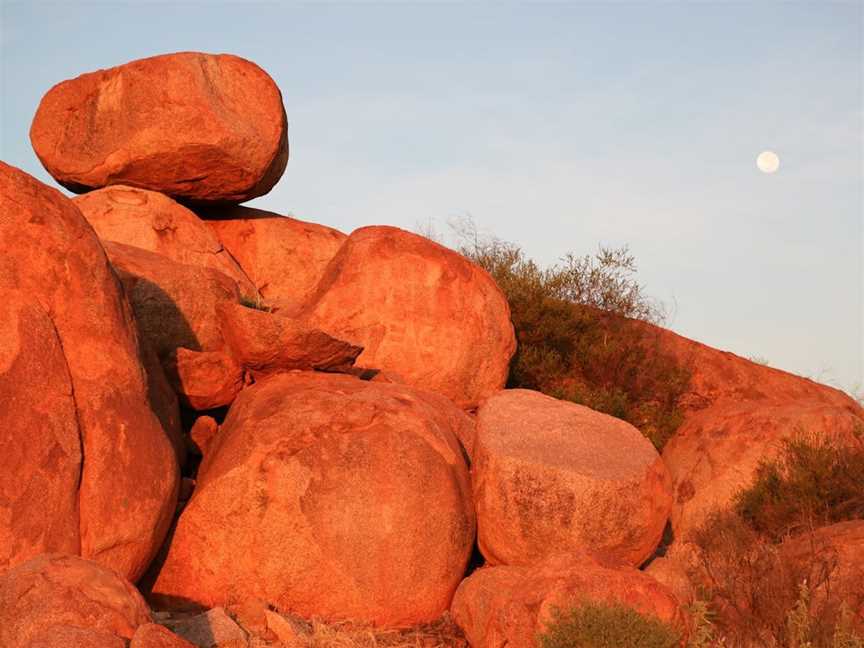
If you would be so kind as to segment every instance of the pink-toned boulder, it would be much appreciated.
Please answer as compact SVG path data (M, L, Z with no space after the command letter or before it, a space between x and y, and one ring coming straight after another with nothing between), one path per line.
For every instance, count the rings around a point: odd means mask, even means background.
M239 302L240 298L236 282L217 270L176 263L165 257L142 249L118 243L104 242L104 247L112 265L119 275L134 310L135 318L142 335L160 357L164 358L176 348L183 347L193 350L215 351L225 347L216 306L223 302Z
M686 541L689 534L704 522L710 512L731 506L736 493L750 486L754 479L760 462L776 458L783 448L783 441L803 432L818 438L830 438L845 443L855 443L855 433L864 423L850 408L806 400L784 402L768 401L721 403L689 416L663 450L663 457L671 477L674 500L670 518L676 540Z
M162 625L150 623L139 626L131 642L129 648L196 648L195 644L189 642L175 634Z
M490 564L531 565L555 554L586 550L638 567L658 547L672 501L667 470L652 444L635 428L624 421L569 402L561 401L531 390L504 390L484 401L478 411L472 470L479 548Z
M362 348L337 339L320 330L310 328L299 321L277 314L249 308L240 304L227 302L218 306L223 336L234 358L255 377L279 371L300 370L312 370L337 371L353 365Z
M410 387L369 382L337 374L301 372L275 375L240 392L218 434L209 442L194 495L181 515L166 560L151 592L161 605L210 607L253 598L306 618L349 619L385 626L404 626L436 619L449 605L453 592L463 576L473 543L475 527L467 465L450 423L459 411L441 412L442 402Z
M140 625L150 622L150 611L144 600L134 587L114 572L96 563L74 556L59 554L41 554L7 571L0 578L0 646L12 648L38 646L48 648L95 647L109 648L125 646Z
M232 256L226 251L213 231L189 209L160 193L123 185L114 185L76 197L74 201L101 240L125 244L157 253L178 263L217 270L236 281L241 293L253 299L256 294L255 288Z
M515 350L515 339L507 300L487 272L455 252L417 235L392 227L363 227L352 233L330 264L317 289L299 312L309 323L351 343L363 346L364 350L357 360L358 365L396 372L413 385L441 393L463 408L473 407L483 398L502 388L507 378L509 361Z
M224 246L237 261L268 303L290 314L313 292L328 265L346 239L344 234L332 228L261 210L243 207L222 207L196 210L201 217L205 218Z
M197 410L206 410L229 405L244 386L243 370L230 354L223 351L198 352L183 348L177 348L165 361L166 372L175 391L185 406Z
M141 575L162 541L176 505L178 470L171 444L149 405L132 312L93 230L69 199L18 170L0 163L0 304L0 451L4 468L0 473L0 571L46 550L73 553L98 561L133 581Z
M35 152L48 172L66 188L79 193L117 183L158 191L185 201L205 203L242 202L267 193L282 175L288 160L287 123L280 91L270 77L254 63L235 56L185 52L137 60L120 66L90 73L56 84L41 100L29 133Z
M455 594L451 610L454 621L462 629L472 648L536 648L538 635L545 630L555 608L564 609L585 601L625 605L646 616L652 616L686 633L685 617L677 600L671 591L644 573L626 566L600 562L589 554L577 552L566 556L552 557L542 564L529 567L511 566L483 567L462 582Z

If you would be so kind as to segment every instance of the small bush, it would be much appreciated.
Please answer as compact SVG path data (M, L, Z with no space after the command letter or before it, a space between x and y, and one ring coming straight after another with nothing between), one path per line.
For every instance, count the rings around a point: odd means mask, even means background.
M512 362L507 386L532 389L581 404L626 420L641 430L659 449L681 424L678 400L689 384L690 372L661 351L658 331L633 320L659 323L663 320L663 310L645 296L642 288L635 279L635 260L626 248L610 249L601 247L597 254L583 256L567 255L560 264L544 269L528 258L519 247L493 238L480 236L471 222L467 220L457 228L463 254L488 271L507 297L518 342L517 352Z
M681 635L674 629L658 619L642 615L625 605L584 601L564 611L559 609L553 610L553 618L539 638L540 648L677 648L681 643Z
M783 451L778 459L761 463L752 486L738 494L735 500L735 510L750 527L776 543L791 534L843 521L864 518L864 443L851 448L826 440L810 439L799 435L784 442Z

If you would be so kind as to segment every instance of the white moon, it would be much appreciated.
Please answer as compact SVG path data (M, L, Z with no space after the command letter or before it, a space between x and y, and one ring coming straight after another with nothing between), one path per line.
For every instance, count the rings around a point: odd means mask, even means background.
M780 160L777 154L772 151L763 151L758 156L756 160L756 164L759 170L767 174L772 174L779 169Z

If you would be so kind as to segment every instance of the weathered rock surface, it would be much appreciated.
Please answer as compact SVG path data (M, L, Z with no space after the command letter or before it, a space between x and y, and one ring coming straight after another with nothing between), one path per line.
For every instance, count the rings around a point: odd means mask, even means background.
M243 387L243 370L230 354L223 351L213 351L199 352L179 347L167 357L165 365L168 378L184 405L196 410L207 410L228 405L232 402Z
M311 328L298 321L278 314L252 309L239 304L226 302L218 306L223 336L232 355L243 367L257 376L278 371L299 370L313 370L335 371L353 365L362 348L337 339L320 330Z
M112 571L98 564L75 556L56 554L43 554L14 567L0 576L0 646L16 647L41 646L48 648L66 648L72 646L126 646L125 640L131 639L139 625L150 622L150 611L140 594L127 582Z
M161 193L123 185L114 185L76 197L74 202L102 240L115 242L151 251L178 263L215 269L235 280L241 293L251 298L256 294L254 287L238 264L225 249L212 229L190 210Z
M189 642L175 634L162 625L151 623L147 623L138 627L133 637L129 648L196 648L195 645Z
M380 625L401 626L435 619L445 610L463 574L474 540L474 518L467 467L450 422L459 412L440 412L441 403L410 387L368 382L342 375L302 372L275 375L240 392L216 437L210 441L199 471L196 491L181 516L167 558L151 592L161 604L214 606L237 600L256 599L301 616L366 621Z
M801 535L791 537L782 543L779 550L779 556L782 563L810 570L809 583L818 585L813 598L830 596L834 603L843 601L851 612L858 615L860 621L864 626L864 519L833 524Z
M103 247L119 276L131 302L140 333L162 359L176 348L182 347L197 351L216 351L224 347L220 321L216 309L218 304L227 301L238 303L240 298L236 282L220 272L212 269L176 263L160 255L124 244L105 242Z
M138 354L138 343L132 313L94 232L71 201L17 169L0 164L0 293L0 444L5 469L0 472L0 570L44 551L74 552L100 562L133 581L139 577L162 542L176 504L178 469L171 445L148 403L146 380Z
M461 407L471 407L504 386L510 359L516 348L507 300L487 272L455 252L417 235L392 227L362 227L354 231L331 262L316 290L300 311L301 318L339 338L364 347L357 365L397 372L413 385L444 394Z
M179 199L203 203L242 202L267 193L282 175L288 160L287 122L280 92L271 78L254 63L235 56L184 52L137 60L120 66L90 73L56 84L41 100L29 133L33 147L45 168L61 184L76 193L120 183L164 193Z
M141 338L140 342L140 353L147 378L148 392L148 398L151 408L157 416L173 447L180 467L185 465L187 454L188 442L184 434L180 417L179 404L175 390L169 383L162 365L156 353L148 343Z
M579 552L565 556L553 557L543 564L529 567L509 566L484 567L476 571L461 583L455 595L451 609L454 620L463 630L472 648L535 648L538 636L551 620L554 607L562 608L585 601L621 604L631 607L641 614L653 616L671 625L684 629L684 616L674 595L665 587L643 572L620 565L600 563L588 554Z
M689 416L663 450L663 457L671 476L674 501L670 517L676 540L686 541L690 532L699 526L712 511L730 506L736 493L753 483L759 463L777 457L782 449L782 441L802 432L816 437L836 439L841 442L854 442L854 433L864 422L847 407L805 400L796 402L755 401L738 404L719 404Z
M219 426L216 420L211 417L203 414L196 419L190 431L190 437L199 454L204 455L210 442L215 436L219 430Z
M557 400L536 391L504 390L484 401L478 411L472 470L480 550L490 564L524 565L536 563L551 555L586 549L636 567L647 559L659 544L672 502L668 473L654 447L631 424L582 406Z
M268 303L290 313L300 305L316 287L329 263L347 238L344 234L332 228L261 210L243 207L197 209L199 215L206 219L224 246L237 261Z

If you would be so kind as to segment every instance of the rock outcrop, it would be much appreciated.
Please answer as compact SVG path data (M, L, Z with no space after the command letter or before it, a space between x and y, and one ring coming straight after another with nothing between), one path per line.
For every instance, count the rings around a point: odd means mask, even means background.
M365 621L386 626L400 626L436 619L449 605L452 594L462 577L473 545L475 527L468 471L451 424L459 410L441 411L441 401L411 387L362 381L352 377L312 372L278 374L241 392L216 436L208 444L194 495L181 515L165 562L152 589L155 601L171 605L195 604L210 607L231 601L256 599L300 616Z
M290 314L313 292L329 263L347 238L344 234L332 228L257 209L242 207L197 209L198 214L205 219L225 247L237 261L268 304Z
M118 183L158 191L184 201L204 203L242 202L267 193L282 175L288 160L287 122L280 92L271 78L255 64L235 56L185 52L141 59L113 68L93 72L56 84L41 100L29 133L33 147L44 167L61 184L76 194Z
M409 384L441 393L463 408L470 408L504 386L510 359L515 350L515 339L507 300L487 272L455 252L417 235L392 227L363 227L352 233L331 262L316 290L299 312L301 318L335 336L364 348L356 364L399 373Z
M586 549L636 567L645 561L659 544L672 501L668 473L654 447L636 428L621 420L569 402L560 401L535 391L504 390L484 401L478 411L472 471L480 550L490 564L529 565L555 554Z
M184 348L178 348L166 358L165 369L171 384L185 406L195 410L208 410L228 405L234 400L244 385L243 369L230 354L223 351L194 351Z
M214 269L235 280L241 294L249 298L255 298L255 288L238 264L225 249L214 232L189 209L160 193L123 185L114 185L76 197L73 201L94 229L101 240L124 244L156 253L177 263Z
M96 563L74 556L58 554L42 554L6 571L0 578L0 646L6 647L83 648L124 648L140 625L150 622L150 609L135 588L112 571Z
M454 620L462 629L472 648L532 648L537 645L537 635L545 630L555 608L566 608L584 601L627 605L645 616L652 616L683 631L685 627L685 618L678 601L668 589L643 572L623 566L600 562L588 553L578 553L553 557L542 564L529 567L511 566L483 567L462 582L455 595L451 609Z
M0 456L4 456L4 469L0 473L0 570L44 551L64 551L98 561L133 581L141 575L162 542L175 507L178 481L177 463L170 442L149 405L132 312L93 230L71 201L17 169L0 163L0 290L3 294L0 323Z

